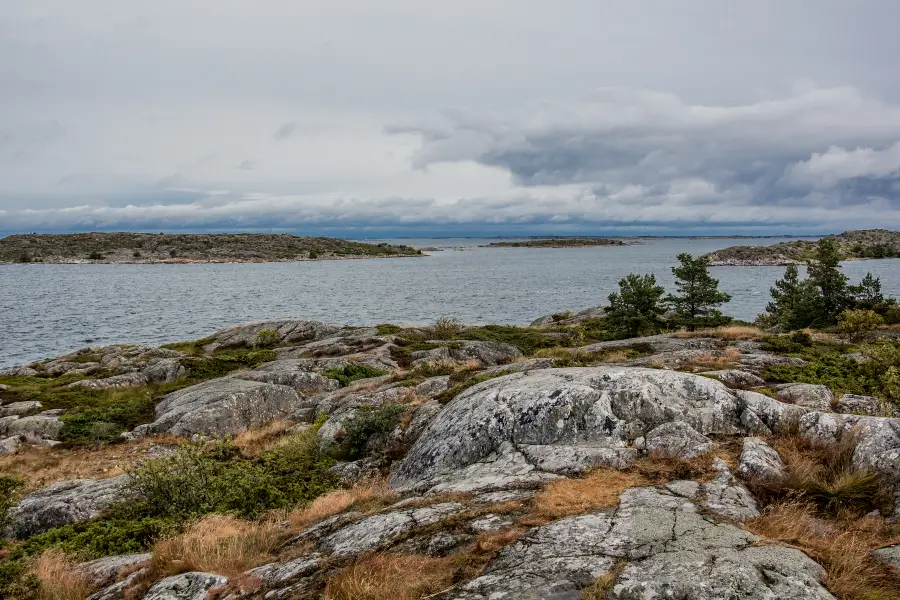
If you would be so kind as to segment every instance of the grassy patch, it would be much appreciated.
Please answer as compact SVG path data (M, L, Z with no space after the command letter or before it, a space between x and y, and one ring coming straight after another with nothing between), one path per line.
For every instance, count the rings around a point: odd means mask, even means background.
M345 421L339 447L334 453L336 457L347 460L355 460L365 455L370 442L391 433L400 422L401 417L406 409L401 405L389 405L381 407L361 407L356 410L354 419Z
M335 368L324 370L323 375L328 378L337 380L341 387L346 387L359 380L382 376L386 374L386 371L364 364L352 364L341 368Z
M436 399L439 403L444 404L449 402L458 395L467 389L485 381L507 375L515 372L511 370L503 370L495 373L483 373L471 376L456 384L438 395Z
M241 369L252 368L261 364L276 360L277 356L273 350L264 350L243 348L218 351L212 356L203 356L187 358L182 362L188 371L188 378L194 382L203 381L224 376L234 371Z

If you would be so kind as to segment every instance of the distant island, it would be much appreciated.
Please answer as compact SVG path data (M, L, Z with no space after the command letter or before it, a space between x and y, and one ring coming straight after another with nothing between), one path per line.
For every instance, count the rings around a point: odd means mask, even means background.
M515 241L494 242L480 246L488 248L501 248L505 247L520 248L569 248L603 246L624 246L634 244L638 242L627 242L618 239L602 238L536 238L532 239Z
M783 242L768 246L733 246L704 255L712 266L778 266L806 264L812 256L816 241L797 240ZM843 260L856 260L890 258L900 258L900 232L883 229L872 229L868 230L852 230L824 237L836 241Z
M203 263L226 262L269 262L423 256L420 251L410 246L383 243L371 244L326 237L306 237L287 234L247 233L231 234L163 234L127 232L97 233L71 234L15 234L0 239L0 263L44 263L67 264L102 263Z

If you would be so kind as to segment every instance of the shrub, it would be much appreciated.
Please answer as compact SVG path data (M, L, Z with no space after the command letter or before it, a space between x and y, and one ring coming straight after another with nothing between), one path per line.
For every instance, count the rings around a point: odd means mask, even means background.
M19 259L19 263L29 263L33 260L32 259L31 255L26 251L25 251L20 255Z
M171 249L169 253L170 257L174 258L178 256L178 254L177 250L173 249Z
M462 323L454 317L445 315L438 318L433 328L434 336L438 339L453 339L463 328Z
M871 332L884 323L884 319L872 310L861 309L845 310L838 319L837 327L839 332L845 335L852 341L860 341L865 339L870 336Z
M337 368L327 369L322 372L324 376L338 381L341 387L346 387L356 381L385 375L386 371L364 364L351 364L341 368Z
M23 485L24 481L21 477L2 474L0 474L0 532L4 529L8 523L8 511L15 503L16 493Z
M59 418L65 425L62 434L61 441L78 445L85 445L118 441L121 433L132 429L138 425L152 421L154 417L155 398L153 393L144 387L128 390L112 390L100 393L93 406L74 407Z
M255 343L256 347L264 348L276 345L280 341L280 337L277 331L270 329L265 329L257 332Z
M141 258L142 256L141 252L136 250L135 250L132 255L135 258Z
M811 335L807 331L799 330L792 333L790 337L791 342L800 346L809 347L813 345L814 341Z
M504 343L517 347L524 355L530 356L540 348L548 348L559 346L562 338L549 332L523 327L496 325L468 328L457 335L458 339Z
M891 325L900 323L900 306L891 306L886 309L883 316L885 323Z
M334 453L339 457L348 460L355 460L365 455L368 448L380 438L389 434L396 428L405 409L403 405L390 405L381 407L361 407L356 410L354 418L343 423L343 435L340 441L339 449Z
M402 327L396 325L390 324L380 324L375 326L376 328L378 335L383 336L398 334L402 331Z
M314 250L310 250L308 254L308 258L312 260L318 259L319 258L319 254L318 252Z
M655 333L662 329L661 317L664 311L661 300L665 291L663 287L656 284L655 276L651 274L645 275L629 274L619 282L619 291L609 295L608 322L611 327L631 337Z
M201 381L221 377L241 368L250 368L266 362L276 361L277 355L273 350L265 350L232 350L219 353L211 357L193 357L183 360L183 364L187 367L190 380L195 381Z
M88 258L91 260L102 260L105 258L103 254L97 251L93 251L89 253Z

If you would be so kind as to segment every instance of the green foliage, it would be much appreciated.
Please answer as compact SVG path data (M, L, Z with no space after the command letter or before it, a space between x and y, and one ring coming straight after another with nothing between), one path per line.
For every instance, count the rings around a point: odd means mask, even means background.
M863 309L845 310L840 316L838 320L837 327L839 332L847 336L853 341L860 341L866 339L876 328L884 323L884 319L872 310Z
M149 388L135 388L126 390L112 390L100 394L98 401L94 406L84 407L74 407L59 418L65 425L62 434L62 441L78 445L86 445L118 441L120 433L131 430L138 425L153 421L156 396Z
M376 329L379 336L384 336L393 335L402 332L402 327L396 325L390 324L380 324L376 325Z
M405 407L401 405L388 405L381 407L361 407L356 410L353 418L345 421L343 425L343 434L340 438L340 444L334 455L339 458L346 460L355 460L366 455L373 439L377 439L389 434L395 429L405 411Z
M812 281L799 279L798 268L794 265L788 265L782 279L776 282L774 287L769 290L773 300L766 307L766 314L763 320L766 324L776 326L786 330L794 330L812 326L822 323L824 308L817 289Z
M308 254L308 259L313 260L318 259L320 255L319 254L318 252L314 250L310 250Z
M280 341L280 337L277 331L270 329L263 329L257 333L255 343L256 347L263 348L274 346Z
M673 305L679 325L685 327L690 331L694 331L699 327L714 327L727 323L730 319L722 314L716 307L731 300L731 296L718 290L719 281L709 274L709 260L703 257L694 258L691 254L683 253L678 255L679 265L671 268L676 280L677 294L667 296L666 300Z
M847 277L838 269L841 258L837 244L828 238L823 238L818 241L813 259L810 263L807 270L809 280L818 290L822 305L822 317L827 325L835 323L839 315L848 305L850 301L847 285Z
M103 254L98 251L93 251L88 254L88 259L93 260L102 260L105 258Z
M632 337L640 335L656 333L662 328L661 317L664 311L661 303L661 299L665 291L663 287L656 284L655 276L651 274L645 275L630 274L619 281L619 292L615 292L609 295L608 323L611 328Z
M467 340L488 341L508 344L517 348L525 355L531 356L539 348L548 348L559 345L560 337L541 330L522 327L498 325L487 325L479 327L467 329L459 333L458 338Z
M436 339L453 339L463 328L462 323L454 317L445 315L440 317L437 319L433 328L434 335Z
M10 475L0 474L0 531L8 524L8 519L7 514L9 509L15 504L16 492L23 484L23 480L19 477Z
M451 387L438 395L435 399L441 404L445 404L449 402L458 395L469 388L488 380L504 376L515 372L510 370L502 370L494 373L483 373L469 377Z
M161 518L184 519L213 512L232 513L247 517L258 516L268 509L287 507L311 500L330 489L335 483L335 476L328 471L332 461L320 454L314 430L292 436L275 448L251 460L244 459L236 448L226 441L203 442L184 445L169 456L144 462L132 472L128 488L130 500L144 507L148 515Z
M882 286L880 278L873 276L871 272L867 272L866 276L860 281L859 285L849 286L848 290L852 297L854 306L859 309L867 309L874 310L887 302L882 292Z
M346 387L358 380L382 376L386 374L386 371L364 364L351 364L341 368L336 368L328 369L323 371L324 376L338 381L341 387Z
M188 377L194 381L203 381L223 376L238 369L245 368L250 368L266 362L276 361L277 356L275 352L270 350L233 349L228 351L217 353L213 356L204 356L188 358L182 362L188 370Z

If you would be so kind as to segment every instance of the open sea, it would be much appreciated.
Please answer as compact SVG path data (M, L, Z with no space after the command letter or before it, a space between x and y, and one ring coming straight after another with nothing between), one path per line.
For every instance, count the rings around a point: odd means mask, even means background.
M494 239L407 239L386 241L446 249L421 258L350 260L273 263L122 265L0 265L0 368L54 356L85 346L117 343L158 344L201 337L223 327L256 320L286 317L313 319L336 324L364 325L381 323L414 324L432 323L440 315L451 315L467 323L527 324L543 315L568 309L575 311L605 303L608 294L616 290L619 279L631 272L656 274L658 281L674 292L670 268L681 251L697 255L737 244L771 245L783 239L710 239L658 238L633 246L552 249L477 247ZM733 300L723 308L725 314L751 321L769 302L769 289L785 270L781 267L715 267L710 270ZM881 278L885 294L900 295L900 259L846 262L842 269L855 284L868 270Z

